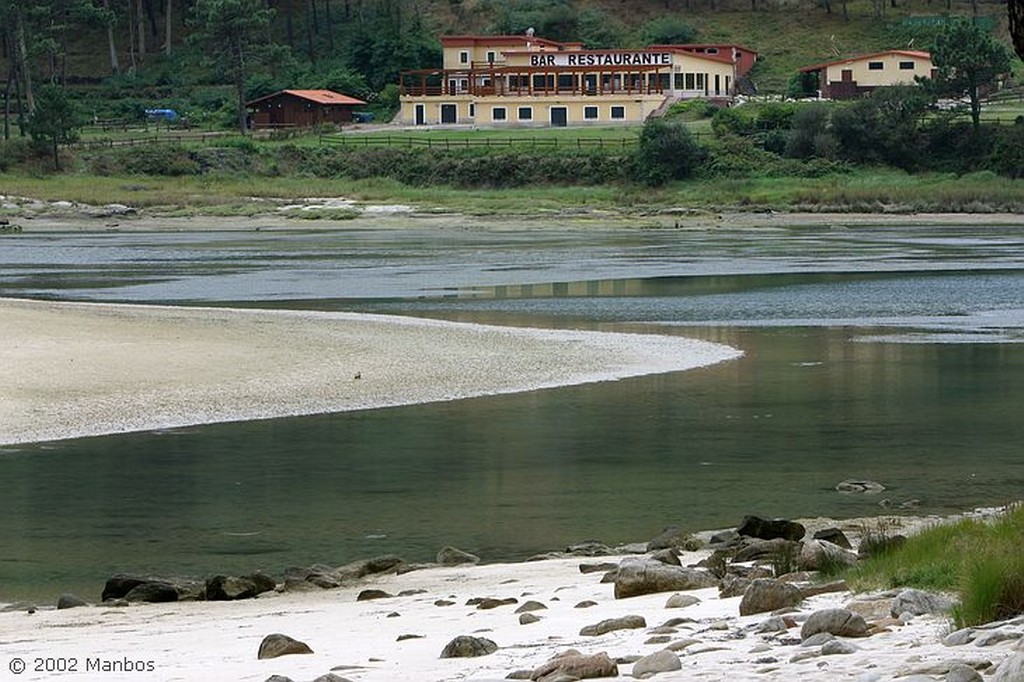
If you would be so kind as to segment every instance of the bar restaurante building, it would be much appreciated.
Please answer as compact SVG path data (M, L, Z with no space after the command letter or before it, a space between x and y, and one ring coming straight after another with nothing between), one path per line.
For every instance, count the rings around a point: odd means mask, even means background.
M613 49L584 49L581 43L562 43L534 36L530 31L523 35L476 36L472 35L442 36L443 68L402 72L400 79L400 121L407 125L564 126L624 124L641 123L652 114L680 100L701 97L727 104L735 93L737 80L757 58L754 52L737 45L657 45L635 50Z

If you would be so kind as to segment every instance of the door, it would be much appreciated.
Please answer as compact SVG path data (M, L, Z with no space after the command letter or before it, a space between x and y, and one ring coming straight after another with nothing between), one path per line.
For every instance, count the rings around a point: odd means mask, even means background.
M425 105L421 104L415 104L415 125L425 125Z
M441 124L455 124L457 121L457 108L455 104L442 104L440 109L441 117Z
M551 127L567 127L567 107L552 107L550 111Z

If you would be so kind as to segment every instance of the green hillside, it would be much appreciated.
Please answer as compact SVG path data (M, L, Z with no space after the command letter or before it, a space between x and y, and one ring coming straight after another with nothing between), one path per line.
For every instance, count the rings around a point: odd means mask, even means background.
M247 94L254 97L287 87L338 89L370 101L382 114L395 104L397 75L401 70L437 66L440 62L439 36L454 33L517 33L533 26L538 35L562 41L578 40L590 47L636 47L652 42L735 42L756 50L761 57L751 76L760 93L780 93L798 67L843 56L891 48L928 49L935 28L929 24L948 16L977 16L1001 40L1009 44L1005 3L929 0L732 0L266 0L274 15L263 41L282 48L271 61L252 66ZM231 113L231 95L227 77L204 62L202 48L189 39L196 29L188 19L196 0L27 0L29 47L36 81L60 79L76 90L90 114L101 119L128 116L148 106L173 106L192 112L201 124L216 125ZM0 0L0 23L11 37L11 12L16 0ZM120 73L113 74L109 48L112 37ZM171 33L169 56L163 52L168 25ZM6 54L0 66L9 77L11 64ZM36 5L50 8L50 13L29 11ZM93 9L108 6L109 13L97 15ZM17 41L5 40L7 50Z

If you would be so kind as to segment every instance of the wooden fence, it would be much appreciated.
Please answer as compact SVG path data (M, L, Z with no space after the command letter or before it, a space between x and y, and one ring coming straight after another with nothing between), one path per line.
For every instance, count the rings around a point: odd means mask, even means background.
M335 134L321 136L320 141L322 145L338 146L367 147L377 146L410 148L417 147L441 150L476 148L577 149L626 149L634 147L637 143L637 138L570 138L510 137L506 138L488 137L433 138L420 136L383 135L369 134Z

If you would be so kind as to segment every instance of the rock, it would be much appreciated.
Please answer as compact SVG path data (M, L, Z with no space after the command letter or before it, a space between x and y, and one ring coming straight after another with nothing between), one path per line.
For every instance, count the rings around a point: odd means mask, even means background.
M1024 678L1024 651L1017 651L1004 660L996 669L989 682L1021 682Z
M682 565L678 556L673 549L663 549L655 552L650 556L651 560L660 562L669 565L680 566Z
M700 541L685 533L675 526L668 526L660 534L648 542L646 546L646 551L648 553L666 549L682 549L688 551L693 551L700 548Z
M613 549L604 544L597 541L587 541L575 544L566 548L565 552L570 555L591 557L602 556L610 556L616 553Z
M867 621L877 621L889 617L892 604L892 599L865 599L863 600L856 600L846 603L843 607L850 611L859 614Z
M434 605L439 607L450 606L454 605L455 603L454 601L439 599L434 602Z
M525 602L515 610L515 613L521 613L540 610L545 610L549 607L538 601L530 600Z
M863 617L848 610L840 608L832 608L814 612L804 623L801 629L801 639L804 640L813 635L822 632L827 632L837 636L854 637L867 636L867 625Z
M839 580L826 583L820 583L801 586L800 591L805 599L814 596L822 594L848 591L849 587L845 580Z
M695 596L682 594L673 594L666 602L665 608L683 608L700 603L701 600Z
M477 610L488 610L500 607L500 606L511 605L518 603L517 598L494 599L496 598L486 598L477 603Z
M858 558L857 554L832 543L822 540L811 540L803 543L798 560L798 565L801 570L816 571L850 567L856 565Z
M719 589L719 597L723 599L733 597L742 596L751 583L751 579L730 574L724 577L721 582Z
M712 574L701 569L671 566L655 562L632 559L624 559L620 564L614 580L614 595L616 599L660 592L684 591L716 586L719 582Z
M813 539L826 541L845 549L852 550L852 545L847 537L842 530L834 527L819 530L812 535Z
M968 627L953 632L945 636L941 642L946 646L962 646L974 640L976 636L976 632L974 628Z
M855 653L858 649L853 645L848 642L840 640L832 640L822 645L821 654L825 656L832 655L843 655Z
M525 625L535 623L541 620L541 618L533 613L528 612L520 614L519 621L520 625Z
M974 641L974 645L978 647L988 647L1005 641L1018 640L1023 636L1020 632L1015 632L998 629L993 631L983 633L978 635Z
M383 555L373 558L352 562L339 567L333 570L333 575L340 583L349 582L366 576L400 572L406 565L403 559L395 555Z
M124 598L134 602L143 601L163 602L201 599L204 595L205 582L186 578L117 574L107 580L101 597L102 601Z
M973 668L963 663L954 663L951 667L945 678L945 682L983 682L984 678Z
M585 600L575 604L574 608L580 609L594 607L592 606L597 606L597 602L590 600Z
M59 596L56 607L59 610L67 609L86 606L89 605L85 601L73 594L66 593Z
M846 479L835 486L836 491L851 494L877 494L886 490L885 486L874 481L853 479Z
M425 635L416 634L412 633L408 633L406 634L402 634L397 637L396 640L398 642L404 641L412 639L418 639L425 638Z
M632 615L623 617L608 619L604 620L596 624L583 627L580 631L580 636L599 636L616 630L625 629L634 629L646 627L646 620L641 616Z
M477 564L481 559L477 556L450 546L446 546L439 551L436 558L437 563L443 566L452 566L466 564Z
M313 652L307 644L280 633L275 633L266 636L261 643L258 652L258 659L262 660L275 658L286 655L299 654L312 654Z
M754 540L739 549L733 558L734 563L739 563L767 559L773 559L783 555L792 556L795 569L795 562L800 550L800 543L782 538L776 538L769 540Z
M743 616L772 611L782 608L797 606L803 599L803 595L798 587L791 584L769 579L758 579L751 582L744 592L739 607L739 614Z
M779 538L792 541L799 541L804 537L806 530L802 524L783 519L768 520L755 516L746 516L736 530L739 535L768 540Z
M274 674L267 678L264 682L295 682L292 678L282 675Z
M584 655L575 650L569 650L560 654L533 670L530 679L536 681L542 680L548 682L555 679L556 675L571 676L572 679L590 679L606 677L618 677L618 666L603 652L591 655Z
M831 641L835 641L835 636L827 632L819 632L801 641L800 646L803 647L812 647L821 646Z
M936 614L950 613L955 603L945 596L916 589L905 589L898 593L893 602L890 610L891 616L898 617L905 613L909 613L913 615Z
M580 564L579 569L580 573L584 574L613 571L618 568L618 564L613 562L601 562L603 563L591 564Z
M889 552L899 547L907 541L907 536L896 534L894 535L885 535L867 536L861 540L857 550L858 557L862 559L875 555L881 555Z
M347 678L342 677L334 673L327 673L316 678L311 682L352 682Z
M442 658L452 658L477 657L491 654L497 651L498 647L496 643L489 639L463 635L455 638L448 643L444 648L440 656Z
M734 542L740 538L739 533L733 529L728 529L726 530L719 531L711 535L709 539L709 544L713 545L728 544Z
M356 596L356 601L365 601L386 598L392 598L394 595L379 589L364 589Z
M212 601L227 601L253 598L262 593L273 590L276 586L275 580L263 574L255 574L251 576L230 576L218 575L207 579L205 585L206 599Z
M658 674L659 673L681 670L682 666L678 655L671 651L664 649L663 650L653 653L638 660L633 666L632 673L635 678L639 678Z
M124 597L129 602L164 603L178 601L179 597L178 592L173 584L161 582L154 581L141 583L129 591Z
M778 632L785 632L790 626L784 618L780 616L774 616L762 622L755 627L753 631L757 634L768 634Z

